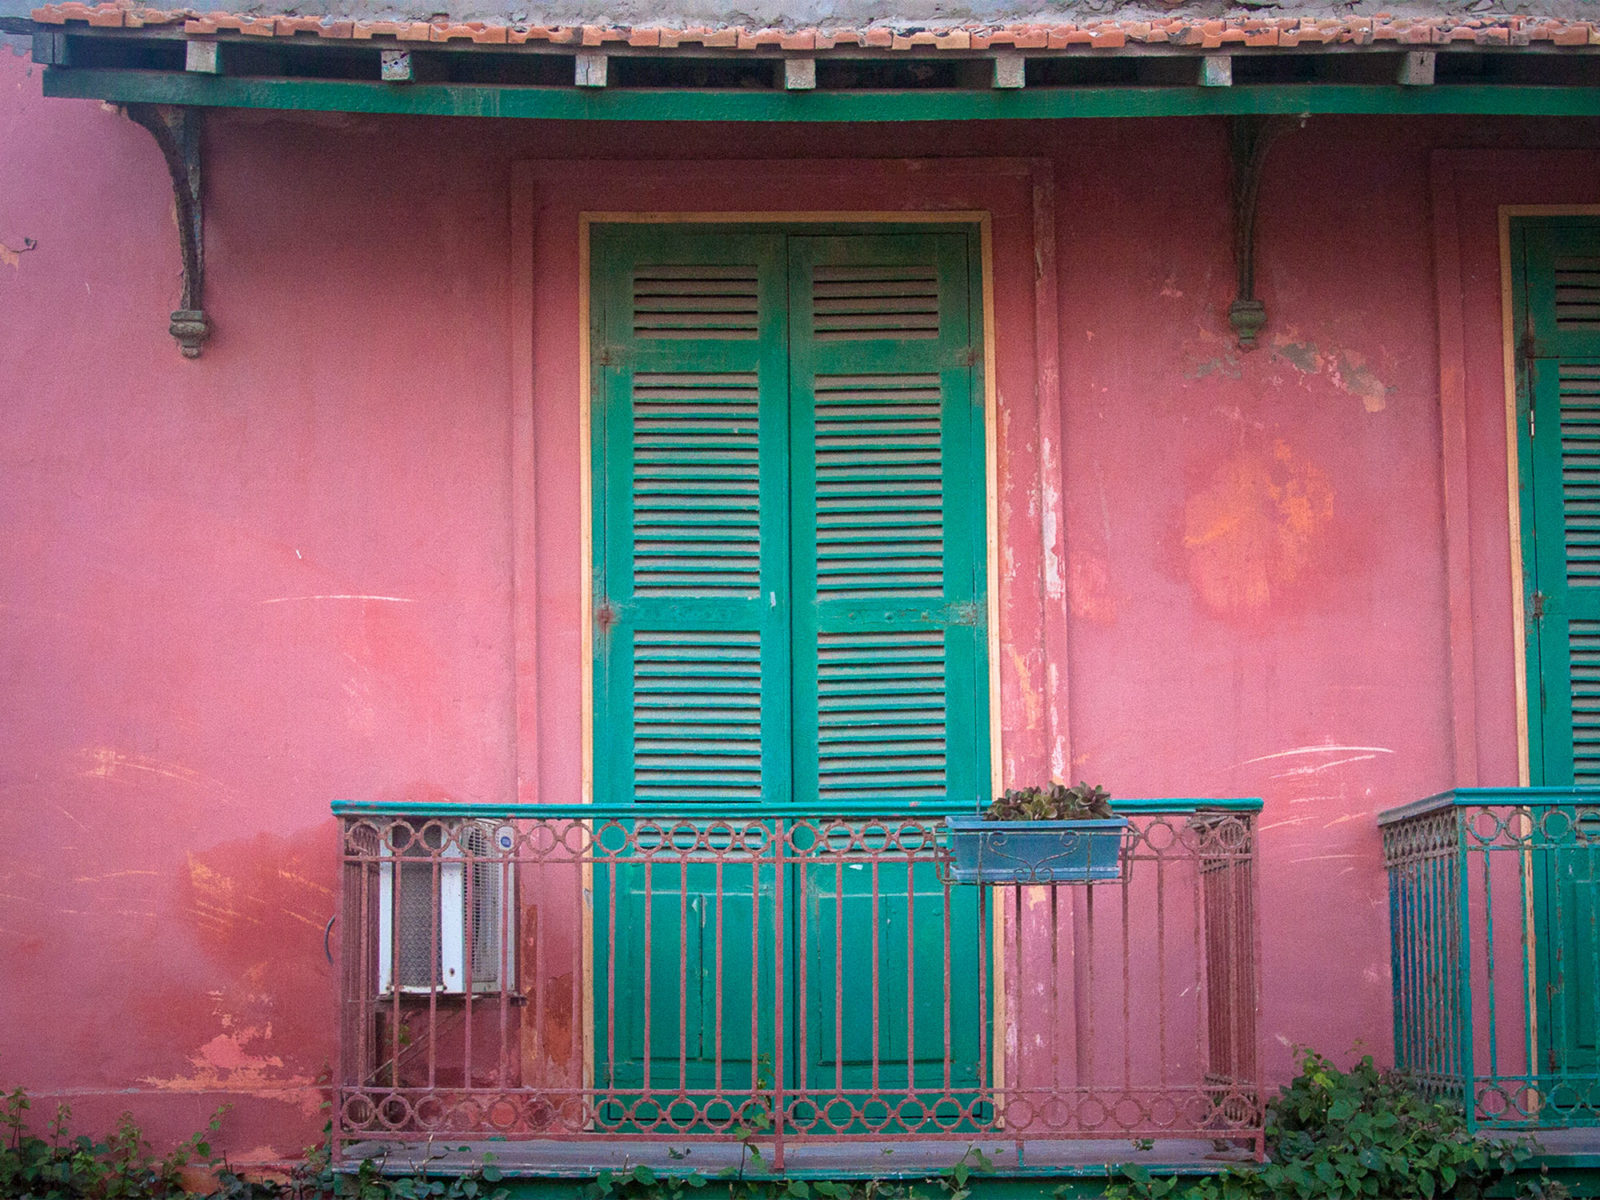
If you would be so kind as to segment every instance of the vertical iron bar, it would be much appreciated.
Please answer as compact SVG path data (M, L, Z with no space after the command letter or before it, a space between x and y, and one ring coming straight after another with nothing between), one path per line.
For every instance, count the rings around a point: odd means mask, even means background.
M679 1024L678 1030L679 1056L679 1093L684 1095L688 1089L687 1068L687 1034L689 932L689 871L690 849L680 849L679 911L680 922L678 978ZM691 845L694 836L690 833Z
M388 983L391 1015L390 1032L391 1047L388 1062L389 1088L399 1088L399 1060L401 1045L400 935L399 930L403 899L401 859L393 847L396 823L391 822L386 830L390 841L390 865L392 880L390 891L389 933L391 945L390 968Z
M475 991L474 986L474 961L473 915L475 910L476 856L468 844L464 824L454 823L444 836L456 838L462 881L462 975L461 984L463 992L464 1087L470 1090L473 1085L473 1047ZM430 997L431 1004L436 1000Z
M943 1023L942 1080L943 1092L948 1095L953 1089L952 1004L952 930L951 917L952 893L950 880L946 877L942 882L943 901L942 912L942 1019ZM981 1089L984 1083L983 1057L980 1049L978 1068L978 1085ZM982 934L980 926L979 939L981 944Z
M1168 1038L1166 969L1167 965L1165 895L1166 860L1159 860L1155 867L1156 922L1155 938L1157 978L1157 1005L1159 1021L1157 1053L1158 1065L1158 1083L1164 1091L1168 1082L1167 1046Z
M1123 1061L1123 1088L1125 1092L1132 1090L1131 1045L1133 1038L1131 992L1131 946L1130 881L1125 877L1116 885L1119 893L1119 903L1122 998L1122 1012L1121 1016Z
M1255 1121L1256 1125L1255 1156L1258 1161L1265 1159L1265 1057L1261 1050L1260 998L1261 994L1262 934L1258 891L1259 885L1259 860L1258 833L1254 814L1240 814L1247 843L1245 859L1248 871L1247 887L1250 915L1250 946L1253 968L1250 974L1250 988L1247 1000L1250 1028L1251 1075L1255 1098Z
M821 868L814 860L826 834L819 818L807 823L808 847L795 846L797 865L795 869L796 902L795 959L796 980L793 995L795 999L796 1017L795 1057L797 1073L796 1104L802 1103L807 1094L810 1083L808 1069L810 1054L808 1018L810 989L809 963L810 889L814 878Z
M498 954L496 981L498 988L499 1027L498 1086L504 1091L510 1087L512 1077L510 1069L510 993L514 982L510 977L510 949L513 935L512 920L514 890L512 884L512 864L516 843L514 837L511 849L491 858L491 865L498 874L500 903L493 917L496 923L496 947Z
M614 1093L616 1086L616 1019L617 1001L616 978L618 878L621 872L619 860L622 854L605 855L608 899L607 913L606 1007L607 1017L606 1039L607 1043L606 1090ZM599 841L591 838L586 844L590 847L589 856L596 864L600 860ZM636 836L635 829L622 830L623 850ZM581 888L581 866L579 873L580 903L582 903ZM602 824L601 837L605 837L605 828Z
M1220 1021L1226 1015L1217 1011L1221 998L1212 994L1215 975L1208 950L1215 939L1211 932L1217 926L1215 884L1207 877L1204 859L1198 852L1199 831L1192 820L1187 823L1187 830L1197 839L1197 854L1185 867L1192 880L1192 905L1195 916L1191 926L1194 973L1193 993L1197 1002L1195 1029L1195 1053L1197 1063L1208 1064L1214 1074L1218 1069L1214 1053L1220 1042ZM1162 856L1152 850L1152 862L1161 863Z
M750 851L751 908L750 927L750 993L749 1033L750 1075L748 1086L751 1094L760 1090L760 1025L762 1001L760 985L760 927L762 904L763 874L769 848L766 843L773 835L773 829L763 822L746 822L747 837L755 837L754 847Z
M1492 1086L1499 1086L1501 1073L1498 1059L1497 1014L1497 987L1495 961L1494 892L1492 857L1498 838L1498 832L1492 840L1480 842L1478 851L1481 856L1484 899L1485 995L1487 1014L1488 1079Z
M905 856L907 913L906 920L906 1028L907 1044L906 1055L908 1096L915 1096L916 1028L915 1018L916 1004L915 882L916 878L915 864L909 852L902 846L901 853ZM900 836L904 839L905 833L903 825Z
M774 1169L781 1173L785 1165L785 1128L787 1121L785 1094L787 1059L786 991L788 986L788 974L785 959L785 924L787 919L788 823L781 817L776 820L774 904L774 991L774 1080L773 1085Z
M1424 1055L1431 1071L1445 1077L1456 1079L1453 1051L1445 1058L1448 1048L1440 1031L1446 1004L1436 985L1436 943L1438 938L1437 895L1448 847L1443 847L1424 861L1422 879L1419 889L1419 907L1422 917L1422 932L1418 947L1418 966L1422 992L1421 1015L1421 1031Z
M843 1073L843 997L844 993L843 954L844 863L842 854L836 861L835 900L834 973L835 1045L835 1090L841 1096L844 1090Z
M992 1040L990 1036L990 953L992 949L992 935L989 925L992 918L989 906L991 891L988 887L978 887L977 892L978 921L976 930L978 967L978 983L979 1087L991 1094L995 1121L1003 1119L1004 1100L993 1087L994 1079ZM950 1006L947 999L946 1069L947 1091L951 1088L949 1016ZM946 880L946 930L947 948L950 942L950 883ZM947 949L946 984L947 996L950 990L949 953Z
M1086 978L1087 1001L1086 1006L1086 1027L1080 1035L1086 1042L1091 1051L1087 1061L1088 1071L1080 1082L1080 1088L1094 1086L1097 1073L1095 1069L1097 1058L1092 1049L1096 1044L1094 1021L1097 998L1097 990L1095 986L1096 959L1095 942L1094 887L1084 887L1085 931L1085 947L1087 963Z
M1006 1028L999 1032L1006 1038L1005 1047L1008 1085L1014 1094L1027 1095L1027 1088L1022 1076L1021 1029L1020 1004L1022 992L1021 979L1025 958L1023 950L1024 888L1020 885L1008 889L1012 897L1012 919L1003 934L1007 938L1006 959L1009 968L1006 973ZM1025 1123L1012 1121L1007 1123L1013 1135L1019 1164L1023 1155L1023 1137L1027 1130ZM1029 1105L1030 1116L1034 1121L1038 1118L1038 1105Z
M1062 1081L1060 1058L1060 1045L1062 1034L1062 1025L1060 1013L1060 901L1061 889L1051 887L1049 891L1049 960L1050 984L1049 991L1051 1066L1050 1085L1052 1089L1059 1089Z
M341 933L341 950L337 975L341 992L339 999L339 1040L335 1050L334 1101L330 1118L330 1154L338 1162L344 1138L344 1103L352 1082L349 1057L358 1044L352 1036L350 1007L354 990L358 1016L357 1031L367 1028L359 1019L365 987L351 988L354 981L349 947L352 936L352 867L350 819L341 819L336 823L339 842L339 877L335 911L344 923ZM360 898L361 907L365 908L365 887L357 887L353 890ZM365 955L358 955L355 961L365 963ZM364 919L358 928L364 934Z
M1541 1069L1550 1076L1553 1083L1561 1081L1568 1071L1568 1055L1562 1054L1556 1058L1558 1048L1564 1049L1571 1044L1567 1028L1566 983L1567 965L1570 958L1568 942L1569 924L1565 918L1565 901L1561 875L1563 856L1551 838L1548 822L1551 811L1545 810L1546 826L1542 849L1545 865L1546 890L1550 903L1550 919L1547 925L1547 937L1551 944L1546 954L1551 977L1543 992L1550 1017L1550 1033L1547 1058Z
M654 906L654 863L649 860L654 856L651 850L645 853L643 869L644 881L643 949L644 977L642 981L642 1062L641 1109L651 1103L653 1047L652 1012L653 1008L653 980L655 959L653 910ZM637 828L632 835L637 839Z
M1471 969L1464 969L1460 960L1469 954L1470 908L1467 884L1469 866L1465 809L1457 809L1457 854L1453 865L1452 880L1457 892L1457 957L1456 968L1459 985L1459 1009L1457 1017L1467 1116L1469 1131L1476 1133L1479 1126L1476 1099L1476 1075L1472 1028L1473 1003Z
M1532 880L1529 870L1531 856L1536 846L1538 825L1534 821L1533 809L1519 810L1517 820L1521 823L1523 844L1518 844L1516 853L1519 905L1519 948L1521 964L1521 985L1519 993L1519 1003L1523 1009L1522 1041L1524 1072L1528 1088L1534 1088L1538 1068L1536 1037L1536 1007L1531 998L1535 989L1534 964L1534 928L1530 920L1529 904L1532 899Z
M870 1043L871 1065L870 1075L872 1096L875 1100L880 1093L881 981L880 934L881 920L880 897L880 864L876 855L869 857L870 884L871 972L871 1038Z
M714 901L713 905L714 927L714 1036L713 1095L707 1102L724 1099L724 1024L725 1020L723 970L724 966L724 895L726 859L734 841L731 836L728 847L717 851L714 863Z

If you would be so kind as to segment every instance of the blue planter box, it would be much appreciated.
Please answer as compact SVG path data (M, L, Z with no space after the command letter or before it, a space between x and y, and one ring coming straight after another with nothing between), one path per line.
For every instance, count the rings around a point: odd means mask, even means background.
M956 882L990 884L1049 884L1115 880L1121 877L1121 840L1130 822L1125 818L1060 821L1003 822L987 820L978 815L947 816L946 821L951 858L951 876Z

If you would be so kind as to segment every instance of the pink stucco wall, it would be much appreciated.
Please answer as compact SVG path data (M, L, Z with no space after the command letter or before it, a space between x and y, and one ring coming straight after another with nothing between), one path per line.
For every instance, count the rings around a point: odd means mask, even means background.
M580 774L576 215L581 210L986 209L994 214L1002 482L1004 767L1011 780L1065 770L1129 796L1263 796L1264 1036L1273 1077L1287 1073L1291 1043L1389 1053L1388 929L1375 811L1460 782L1516 783L1494 204L1513 175L1518 203L1581 201L1583 170L1535 154L1491 187L1459 170L1472 498L1448 497L1469 541L1477 780L1457 778L1450 638L1430 162L1439 147L1578 143L1588 127L1516 122L1317 120L1278 145L1261 192L1259 281L1271 317L1262 349L1240 353L1223 318L1232 293L1224 131L1208 120L860 128L618 127L233 113L215 119L208 138L208 307L218 330L198 362L181 359L164 327L177 298L175 233L167 181L150 136L105 106L40 98L37 68L0 49L0 687L0 1084L69 1099L87 1124L131 1107L158 1134L180 1134L228 1100L227 1145L239 1161L275 1159L316 1138L321 1075L333 1054L333 973L322 955L335 878L330 799L577 800ZM1055 303L1038 312L1032 187L1054 183ZM532 397L513 368L521 313L533 321ZM1045 334L1060 358L1059 422L1038 362ZM519 231L532 220L531 271L515 273ZM1063 517L1064 557L1051 552L1051 512Z

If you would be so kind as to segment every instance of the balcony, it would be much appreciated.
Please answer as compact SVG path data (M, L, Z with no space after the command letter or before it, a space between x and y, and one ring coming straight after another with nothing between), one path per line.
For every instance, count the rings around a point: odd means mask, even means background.
M1534 1131L1547 1150L1594 1150L1600 1141L1585 1129L1600 1125L1600 1058L1596 1052L1597 1003L1600 999L1600 938L1596 937L1597 883L1600 879L1600 789L1457 789L1381 815L1390 899L1396 1062L1429 1093L1460 1099L1474 1128Z
M489 1140L506 1171L577 1176L624 1163L698 1172L894 1174L948 1166L976 1144L1007 1173L1050 1172L1131 1160L1159 1166L1260 1155L1264 1102L1259 1074L1255 801L1143 801L1118 804L1132 822L1122 841L1118 881L993 887L952 882L942 816L866 810L831 816L687 807L335 805L342 826L341 1041L334 1137L343 1156L413 1163L438 1142L478 1155Z

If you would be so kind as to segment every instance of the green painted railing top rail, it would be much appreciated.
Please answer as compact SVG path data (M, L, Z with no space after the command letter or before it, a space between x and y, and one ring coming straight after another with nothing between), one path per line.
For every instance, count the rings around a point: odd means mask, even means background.
M334 800L330 806L335 817L381 816L387 817L445 816L466 818L499 817L543 820L679 818L683 819L750 818L753 813L746 807L711 804L505 804L474 802L453 803L427 802ZM892 817L914 814L923 818L971 813L971 806L863 802L822 812L801 805L765 804L759 808L759 818L794 817L810 819ZM1113 807L1120 815L1153 814L1179 815L1207 811L1246 813L1260 812L1264 803L1258 798L1164 798L1160 799L1113 799Z
M344 112L579 120L836 122L880 122L1235 115L1459 115L1600 116L1600 87L1455 83L1411 88L1394 84L1253 84L1228 87L1134 85L972 90L761 91L411 83L403 86L363 81L216 76L174 71L47 67L43 82L45 96L114 102Z
M1379 813L1377 819L1381 827L1444 809L1503 804L1520 805L1541 805L1600 801L1600 787L1524 787L1512 788L1473 787L1451 789Z

